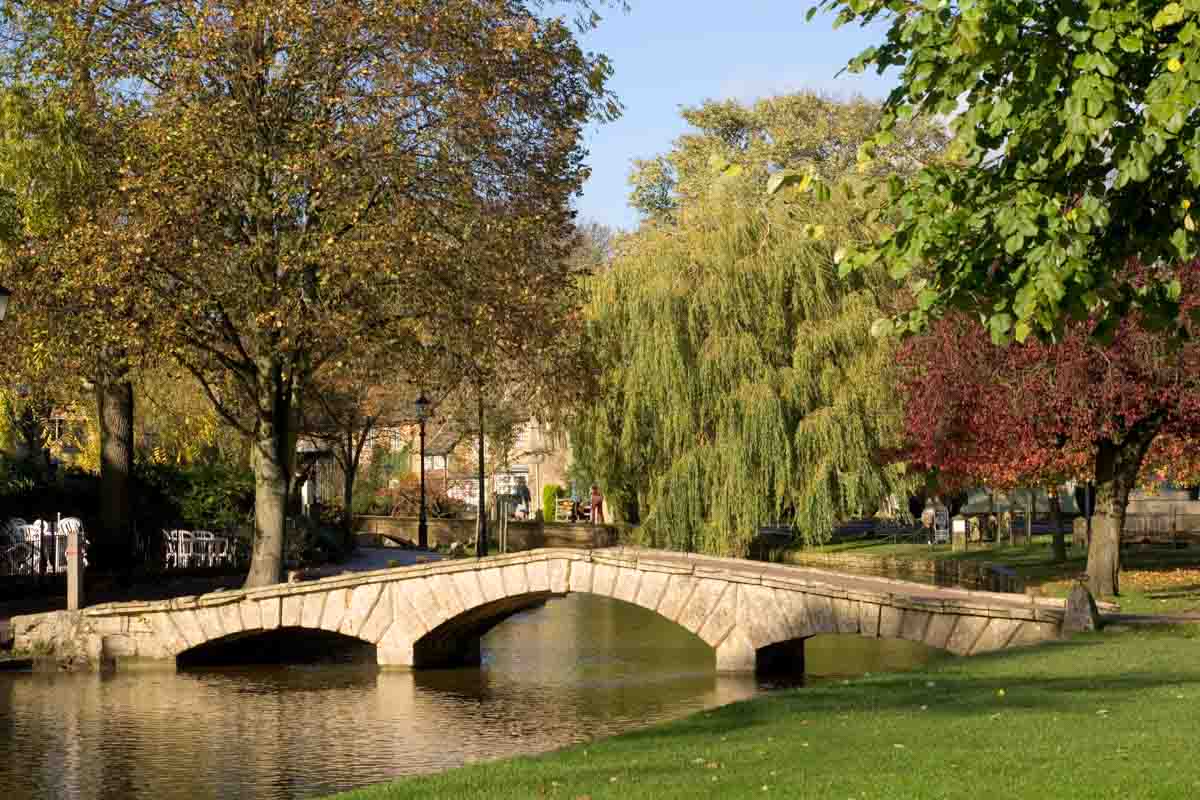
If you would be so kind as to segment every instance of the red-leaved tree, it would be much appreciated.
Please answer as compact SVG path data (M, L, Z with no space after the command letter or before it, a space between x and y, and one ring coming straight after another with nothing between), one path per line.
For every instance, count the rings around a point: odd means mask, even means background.
M1055 486L1070 478L1096 481L1098 517L1094 522L1088 558L1089 587L1098 595L1119 594L1119 540L1130 492L1139 482L1164 477L1187 480L1195 477L1200 436L1200 344L1173 342L1146 329L1130 316L1100 340L1084 321L1069 325L1058 340L995 346L979 322L960 314L943 319L921 335L906 340L899 350L900 384L906 399L907 462L920 469L937 469L949 479L998 487ZM1178 270L1182 316L1188 321L1200 303L1200 261Z

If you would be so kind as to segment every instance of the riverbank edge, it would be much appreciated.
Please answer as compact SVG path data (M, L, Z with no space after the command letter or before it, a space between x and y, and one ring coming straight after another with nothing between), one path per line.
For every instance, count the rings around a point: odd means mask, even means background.
M1179 768L1194 763L1194 744L1189 733L1200 727L1200 667L1193 658L1200 641L1200 624L1102 631L1040 646L947 661L927 670L878 674L779 692L701 712L674 721L541 754L482 762L435 774L416 776L336 795L337 800L419 800L423 798L619 798L623 800L707 797L973 797L1050 796L1057 797L1194 797L1200 789L1200 768ZM1119 759L1097 758L1099 752L1121 754Z
M1025 592L1025 582L1013 568L1000 562L970 560L955 558L930 559L906 555L862 555L812 550L788 550L778 553L778 561L790 565L857 572L880 571L892 578L944 585L952 585L974 590L1020 594Z

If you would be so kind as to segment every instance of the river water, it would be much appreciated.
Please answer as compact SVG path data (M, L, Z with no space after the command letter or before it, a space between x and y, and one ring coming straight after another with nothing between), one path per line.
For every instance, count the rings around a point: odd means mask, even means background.
M716 676L711 650L686 631L644 609L597 596L571 595L509 619L485 637L483 668L412 672L379 671L368 647L349 647L325 654L320 663L213 667L92 674L0 674L0 800L155 798L258 798L269 800L318 796L416 773L440 770L477 760L542 751L621 732L745 698L778 687L749 677ZM931 651L912 643L836 636L811 638L806 644L808 678L917 667L931 658Z

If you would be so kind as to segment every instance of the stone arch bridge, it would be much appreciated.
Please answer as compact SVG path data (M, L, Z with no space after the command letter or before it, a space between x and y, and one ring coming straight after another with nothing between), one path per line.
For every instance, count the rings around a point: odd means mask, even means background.
M637 549L611 548L595 550L542 549L480 559L449 560L246 590L218 592L163 601L99 605L76 612L55 612L12 619L16 648L90 666L145 659L168 661L206 645L283 629L330 631L374 644L379 665L415 668L477 662L480 637L506 617L556 596L585 591L648 608L692 632L714 649L718 671L740 672L771 667L803 668L803 640L818 633L838 633L907 639L964 655L1032 644L1059 637L1064 602L1021 595L969 591L775 564Z

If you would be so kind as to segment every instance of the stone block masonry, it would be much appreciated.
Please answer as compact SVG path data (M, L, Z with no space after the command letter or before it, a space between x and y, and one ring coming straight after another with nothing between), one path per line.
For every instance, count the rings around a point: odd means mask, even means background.
M451 560L254 589L175 598L169 601L107 604L75 611L16 617L10 623L15 649L52 659L66 668L100 668L146 660L171 665L178 655L213 642L249 637L278 629L333 631L374 645L380 666L414 668L471 663L479 658L479 638L510 615L554 597L576 592L591 593L642 606L692 632L712 648L718 671L743 672L770 665L802 664L802 640L814 635L834 633L909 639L965 655L1058 638L1064 611L1062 601L1019 595L961 590L799 567L632 548L540 549L481 559Z

